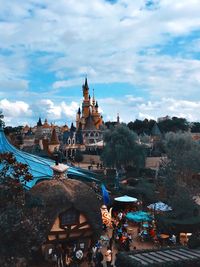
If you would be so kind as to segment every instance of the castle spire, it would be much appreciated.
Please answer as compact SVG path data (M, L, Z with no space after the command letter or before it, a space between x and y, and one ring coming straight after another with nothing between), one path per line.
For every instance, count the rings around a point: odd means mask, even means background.
M93 90L93 97L92 102L93 106L95 106L95 102L94 89Z
M87 75L85 78L85 87L88 88Z
M39 117L39 119L37 123L38 128L39 127L42 126L41 117Z
M119 113L117 113L117 124L120 124L120 120Z
M96 100L95 108L97 114L98 112L98 102Z
M59 140L57 135L56 130L54 127L51 135L50 144L59 144Z
M84 98L87 102L89 93L89 88L87 80L87 76L85 79L85 83L82 85L83 95Z

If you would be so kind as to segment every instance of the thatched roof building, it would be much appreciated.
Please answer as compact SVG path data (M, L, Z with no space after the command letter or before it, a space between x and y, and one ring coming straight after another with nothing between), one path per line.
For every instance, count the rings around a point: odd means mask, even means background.
M30 194L34 197L39 198L44 206L45 212L46 217L48 218L46 228L46 237L49 237L49 234L54 226L56 220L61 214L67 210L74 209L80 213L80 217L82 213L86 221L85 222L80 222L80 226L78 229L82 237L86 236L91 238L91 240L96 240L99 236L101 231L102 223L101 215L100 210L100 203L94 191L87 185L82 182L76 180L68 179L53 179L51 180L44 181L36 185L31 189ZM73 232L71 237L68 230L68 233L63 240L66 240L72 238L73 240ZM66 233L67 228L67 226L63 227L63 233ZM88 228L85 226L87 221L88 225ZM57 234L57 240L59 237Z

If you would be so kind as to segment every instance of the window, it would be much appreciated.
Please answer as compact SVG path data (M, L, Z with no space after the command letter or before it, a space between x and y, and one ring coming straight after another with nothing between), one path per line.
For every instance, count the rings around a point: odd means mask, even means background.
M71 144L71 140L69 138L68 140L68 144L70 145Z
M60 226L62 227L66 227L64 226L70 225L77 224L79 219L79 213L74 209L70 209L66 211L60 215Z

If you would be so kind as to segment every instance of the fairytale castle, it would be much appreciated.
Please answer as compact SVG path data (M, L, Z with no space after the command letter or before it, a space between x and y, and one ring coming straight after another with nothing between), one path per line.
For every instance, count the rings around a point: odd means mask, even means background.
M77 131L81 131L83 136L83 143L86 144L97 143L97 142L102 140L103 119L98 109L98 103L95 99L94 92L94 88L93 90L93 94L92 99L89 93L89 88L88 83L86 77L84 85L82 86L83 94L82 111L79 107L76 117L76 129Z
M94 90L93 91L92 99L89 93L89 88L87 78L86 78L82 87L83 95L82 108L79 108L76 117L76 127L74 127L73 122L69 128L66 124L63 126L59 126L48 122L46 118L43 124L40 117L38 121L34 127L29 127L27 124L22 130L22 138L23 140L21 146L23 149L33 153L37 146L40 153L44 152L50 156L57 151L62 150L65 156L74 156L77 150L85 151L86 150L93 150L99 147L102 147L104 126L103 120L101 115L98 109L98 103L95 99Z

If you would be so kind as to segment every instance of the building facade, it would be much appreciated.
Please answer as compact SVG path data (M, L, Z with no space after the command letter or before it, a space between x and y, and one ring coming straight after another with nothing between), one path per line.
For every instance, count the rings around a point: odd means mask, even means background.
M76 117L76 127L77 131L81 129L83 137L83 142L87 147L87 144L97 143L103 139L103 131L102 133L104 122L103 124L103 119L98 109L99 109L98 103L95 99L94 93L94 89L92 99L89 93L89 88L88 83L86 78L84 83L82 87L83 95L82 110L80 107L78 110Z

